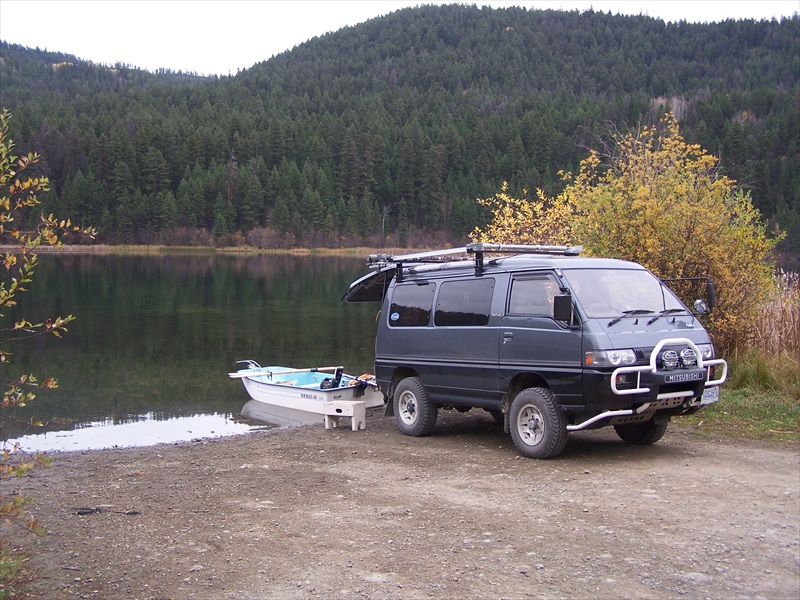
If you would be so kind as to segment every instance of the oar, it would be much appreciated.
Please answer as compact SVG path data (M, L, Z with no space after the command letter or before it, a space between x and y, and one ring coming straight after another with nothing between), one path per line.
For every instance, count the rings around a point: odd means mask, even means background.
M343 366L339 366L335 367L320 367L301 369L270 370L266 369L262 369L261 371L239 372L229 373L229 377L234 378L242 378L266 375L277 375L301 373L314 372L334 372L338 369L343 369Z

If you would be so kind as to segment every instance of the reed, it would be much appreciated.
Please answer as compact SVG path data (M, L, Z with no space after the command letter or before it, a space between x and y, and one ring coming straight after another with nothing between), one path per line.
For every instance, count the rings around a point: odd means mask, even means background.
M766 302L761 305L759 315L753 325L753 348L758 350L769 356L778 356L784 354L791 356L800 357L800 273L780 271L775 277L775 284L773 292Z
M750 339L751 343L747 349L729 358L730 372L727 387L735 389L750 389L779 392L796 401L800 400L800 274L782 271L775 275L775 283L772 294L761 306L757 317L752 324Z
M709 434L761 439L800 441L800 274L781 272L776 275L773 293L762 305L749 333L750 344L747 349L727 358L729 363L728 381L723 385L719 402L694 415L681 419L681 424Z

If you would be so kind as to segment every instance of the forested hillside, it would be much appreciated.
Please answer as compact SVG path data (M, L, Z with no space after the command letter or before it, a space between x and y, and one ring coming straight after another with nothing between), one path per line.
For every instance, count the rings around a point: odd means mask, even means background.
M461 238L484 219L475 198L494 194L506 180L515 195L540 186L552 195L561 189L559 170L575 170L589 148L600 148L612 129L624 131L672 109L680 120L683 136L721 158L721 170L751 191L754 205L790 235L781 248L797 257L800 234L800 18L777 21L730 21L714 24L667 23L648 17L511 8L497 9L451 5L410 8L314 39L231 77L204 78L177 72L146 73L128 65L94 65L71 57L2 43L0 50L0 103L12 112L12 133L18 152L39 151L53 188L45 209L100 228L102 241L180 243L246 240L258 246L404 243Z

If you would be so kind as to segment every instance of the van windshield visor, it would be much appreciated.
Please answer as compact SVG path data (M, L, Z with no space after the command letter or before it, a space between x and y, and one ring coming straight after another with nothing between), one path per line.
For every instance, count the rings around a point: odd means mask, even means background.
M578 302L582 307L588 318L615 318L648 314L669 314L687 310L670 289L648 271L633 269L570 269L563 272Z

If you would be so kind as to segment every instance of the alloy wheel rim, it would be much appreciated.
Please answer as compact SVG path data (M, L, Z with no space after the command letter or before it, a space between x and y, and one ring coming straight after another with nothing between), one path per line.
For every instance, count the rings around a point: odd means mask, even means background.
M416 421L418 413L416 406L416 400L413 394L403 393L400 398L399 405L400 416L404 423L408 424L412 424Z
M527 405L520 411L518 419L518 431L524 443L533 446L540 444L545 434L545 426L543 416L540 410L536 407L531 405Z

